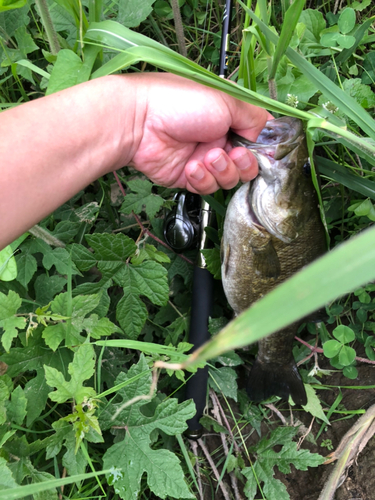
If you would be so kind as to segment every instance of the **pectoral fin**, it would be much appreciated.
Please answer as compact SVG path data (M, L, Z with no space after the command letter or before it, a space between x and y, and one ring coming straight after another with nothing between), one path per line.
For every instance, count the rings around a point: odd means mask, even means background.
M253 263L255 271L260 277L265 278L272 278L277 279L279 276L281 271L279 258L274 248L271 239L265 246L259 247L252 247L253 253Z

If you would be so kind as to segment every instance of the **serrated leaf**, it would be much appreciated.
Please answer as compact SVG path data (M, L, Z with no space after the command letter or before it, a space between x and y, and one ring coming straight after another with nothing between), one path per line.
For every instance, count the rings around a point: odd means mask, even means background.
M157 250L155 246L147 244L142 248L138 249L135 254L131 261L133 265L137 265L141 264L145 260L152 260L161 263L169 263L170 259L166 253Z
M170 281L177 275L181 276L184 280L184 284L187 285L191 281L193 273L193 269L194 269L193 265L189 263L184 260L177 254L170 254L171 264L169 267L167 265L168 273L168 277Z
M247 479L244 492L248 495L248 500L253 500L256 494L258 481L263 484L263 493L267 499L291 500L284 484L280 481L274 478L274 467L277 466L280 472L288 475L291 471L290 466L292 463L297 470L307 470L308 467L316 467L324 463L325 458L317 454L311 453L307 450L297 450L297 443L292 440L298 429L291 427L279 427L273 431L269 437L264 437L258 444L255 450L257 459L252 469L250 466L241 471ZM278 445L282 445L281 451L276 452L273 448Z
M147 310L145 304L140 300L138 296L128 293L121 298L116 307L116 317L128 337L132 339L137 339L148 316Z
M28 403L26 424L29 428L34 421L38 416L39 416L46 406L46 404L50 390L45 380L44 371L38 368L37 376L29 380L26 384L24 388L24 393Z
M138 288L138 294L146 296L153 304L161 306L167 304L169 293L169 289L167 279L167 271L163 266L155 262L147 261L138 266L128 266L124 267L122 276L117 275L116 280L124 286L124 294L127 287L128 280L131 282L134 289Z
M208 269L213 275L215 279L221 279L221 264L220 251L217 247L212 249L206 249L201 251L206 261L207 267Z
M14 479L11 470L8 468L6 460L2 457L0 457L0 488L3 489L16 488L18 485Z
M10 290L7 296L0 292L0 321L11 317L16 314L19 308L21 307L22 301L18 294Z
M22 301L18 294L12 291L9 291L8 296L0 292L0 326L4 331L1 340L3 346L6 351L9 352L13 338L17 337L18 333L18 329L24 329L26 324L25 318L15 316L22 303Z
M212 360L212 364L217 362L225 366L231 367L236 366L243 364L243 361L239 355L233 351L228 352L217 357ZM225 322L224 325L226 324Z
M151 192L153 186L151 182L147 180L136 179L128 182L129 187L134 193L127 194L123 203L120 209L120 211L126 214L130 214L133 210L137 214L141 212L144 209L151 220L160 209L164 202L163 198Z
M89 249L80 244L75 243L70 246L72 259L81 271L87 271L92 268L96 264L97 260Z
M119 6L119 10L118 14L117 21L124 25L128 27L137 27L141 22L145 20L152 11L152 6L155 0L144 0L140 3L139 0L119 0L118 4Z
M95 257L99 264L103 262L121 262L125 264L127 258L133 254L136 250L135 242L131 238L121 233L115 234L99 234L87 235L85 236L88 243L95 251Z
M36 295L36 302L40 304L47 304L52 301L52 300L56 294L62 291L67 282L66 278L57 275L51 276L47 276L46 274L42 274L37 277L34 283L34 287Z
M209 369L209 386L213 388L217 392L222 392L224 396L229 397L237 401L237 374L232 368L226 367L222 367L217 369Z
M79 405L86 398L94 397L96 393L92 387L83 387L83 382L88 379L94 374L95 356L93 346L89 344L85 344L80 346L74 355L73 361L68 365L68 371L71 376L70 380L66 381L63 374L54 368L44 365L47 384L51 387L56 387L56 391L49 393L50 400L61 403L73 398Z
M147 317L147 311L145 306L138 296L142 295L146 296L150 301L156 305L164 305L168 302L169 290L166 269L159 263L150 261L146 261L138 266L134 266L129 264L122 267L113 278L119 285L123 286L124 296L119 302L117 306L116 313L117 318L121 326L130 338L136 339L142 328Z
M34 256L29 253L30 252L25 251L20 254L16 255L16 259L18 270L17 279L27 290L27 286L37 269L37 262Z
M31 20L27 14L30 10L30 6L26 4L26 6L19 9L13 11L9 11L5 13L0 13L0 25L8 37L12 37L18 27L23 26L27 26Z
M361 81L362 79L362 83L367 84L372 84L375 79L375 51L370 51L366 53L363 63L363 67L365 71L363 71Z
M43 366L45 364L66 373L66 368L72 359L72 352L67 349L62 349L57 353L45 348L45 345L41 338L41 332L37 329L33 336L29 338L28 346L21 348L12 348L9 354L3 354L0 359L8 365L7 373L10 377L14 377L25 371L40 370L44 373Z
M72 299L72 309L70 322L63 321L54 325L50 325L46 327L43 333L43 337L46 343L51 349L56 350L60 343L64 340L69 345L83 342L84 338L80 334L85 328L86 322L89 329L94 326L92 320L85 318L86 315L92 311L98 306L100 299L100 294L93 294L91 295L78 295ZM50 307L53 312L64 317L68 315L68 293L63 293L56 296L52 302Z
M26 415L26 409L28 401L25 396L24 390L18 385L11 394L11 399L7 406L7 413L8 421L12 421L17 424L21 425Z
M106 317L99 319L98 315L92 314L89 318L85 318L83 322L83 326L86 331L92 338L97 339L103 336L109 336L116 332L121 332L121 329L119 328Z
M49 438L46 451L46 458L49 459L55 457L60 451L63 445L64 445L67 451L63 456L62 463L64 467L66 467L69 475L79 474L84 472L87 464L87 461L80 449L75 454L75 447L76 441L73 426L64 420L60 419L52 424L53 429L57 432Z
M329 425L330 423L326 416L324 412L320 401L313 387L309 384L305 384L305 388L307 397L307 405L303 406L304 410L310 413L315 417L323 421Z
M156 408L152 416L145 416L140 409L148 402L143 400L136 401L130 406L123 408L114 420L110 420L113 413L121 408L122 403L109 404L102 416L102 429L114 425L121 425L125 430L125 438L108 449L103 457L103 467L108 468L115 467L116 471L108 477L109 483L113 485L116 493L124 500L137 500L142 476L147 473L147 482L152 492L161 498L168 496L175 498L195 498L187 487L178 458L170 451L163 449L150 449L151 440L149 435L157 428L170 435L182 433L187 427L186 420L192 417L195 412L194 406L190 401L179 404L176 399L168 399L159 404ZM151 383L151 373L142 354L139 364L132 366L127 374L121 373L115 382L118 384L146 371L145 376L119 390L118 394L125 402L137 396L145 396L149 394Z
M46 93L47 95L66 89L84 81L82 78L83 68L83 63L80 57L71 50L65 49L59 50L59 52L50 77ZM89 75L88 73L87 78L88 80Z
M43 332L43 337L47 346L55 352L60 344L66 337L66 324L62 323L59 323L55 325L50 325L45 328Z
M78 232L81 226L80 222L66 221L62 221L57 224L52 233L54 237L68 244L71 240Z
M11 390L13 388L8 386L6 380L5 381L3 376L0 379L0 425L3 425L7 420L7 413L6 408ZM12 382L9 378L10 382L10 385L12 386Z
M362 83L360 79L353 79L344 80L343 85L343 89L361 105L365 109L373 107L375 104L375 95L369 86Z
M80 274L80 273L71 259L68 251L64 248L57 248L53 249L53 251L50 247L48 252L44 254L43 260L43 264L46 269L50 270L53 265L56 269L61 275L66 275L70 272L73 274Z

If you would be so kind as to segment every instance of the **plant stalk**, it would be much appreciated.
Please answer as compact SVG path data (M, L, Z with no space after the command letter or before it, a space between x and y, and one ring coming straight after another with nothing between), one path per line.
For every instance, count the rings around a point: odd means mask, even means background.
M174 20L179 50L180 54L187 58L187 48L186 48L184 32L181 16L178 0L171 0L171 4L173 12Z
M46 0L35 0L41 19L41 21L45 29L50 48L50 50L53 55L57 55L61 47L59 43L57 33L55 29L51 18Z

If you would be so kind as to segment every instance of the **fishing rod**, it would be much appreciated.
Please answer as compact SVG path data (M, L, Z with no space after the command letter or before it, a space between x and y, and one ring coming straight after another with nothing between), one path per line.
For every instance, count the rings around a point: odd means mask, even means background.
M196 350L210 338L208 327L209 318L212 314L213 304L214 282L213 276L208 270L204 257L201 251L208 248L209 244L205 228L210 227L214 221L214 216L208 203L200 196L189 193L178 193L175 197L176 206L166 218L164 225L164 236L167 243L176 251L182 251L194 247L199 249L197 260L194 266L190 327L189 332L189 341L193 346L192 350ZM196 407L196 413L194 417L187 421L188 427L187 436L192 439L198 439L202 433L202 427L199 421L206 405L208 377L208 366L200 369L186 381L185 399L192 399ZM219 76L224 78L228 67L228 57L230 30L231 6L231 0L226 0L223 13L221 46L219 68Z

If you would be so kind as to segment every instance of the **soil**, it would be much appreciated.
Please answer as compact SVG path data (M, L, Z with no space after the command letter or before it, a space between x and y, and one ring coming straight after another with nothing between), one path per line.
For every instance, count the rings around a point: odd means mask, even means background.
M375 437L372 437L347 472L347 476L342 485L338 488L334 497L335 500L375 500ZM335 463L302 471L296 470L292 465L292 472L287 475L282 474L276 469L275 477L285 484L291 500L317 500L335 464ZM325 456L337 448L342 438L358 419L359 415L354 415L351 419L337 420L331 417L332 424L320 435L317 446L305 441L301 447ZM375 385L375 365L357 363L358 378L352 381L343 376L342 373L335 373L323 379L323 383L338 386L356 386ZM342 389L343 398L340 407L349 410L367 409L375 403L375 389L358 390ZM208 483L203 476L202 481L206 484L204 496L204 500L212 499L219 500L224 498L220 490L215 492L217 484L212 474ZM207 448L214 457L222 442L219 435L208 433L203 438ZM338 396L339 389L333 389L329 391L319 391L319 395L330 407ZM246 498L239 483L239 496L236 497L229 477L224 476L224 481L230 494L230 499ZM293 411L294 418L299 418L307 428L311 423L311 415L305 412ZM320 446L323 440L331 440L333 449L331 451L324 447ZM320 423L314 422L311 431L315 437L320 429ZM255 443L256 433L254 433L246 444L251 445ZM273 426L262 427L262 435L266 434ZM274 415L275 427L280 425L280 421L275 413ZM220 475L225 456L218 467ZM326 368L323 363L327 360L321 359L320 366ZM261 499L262 495L258 492L256 499ZM198 454L201 458L204 454L199 450ZM207 476L208 463L204 467ZM267 498L267 500L280 500L277 498ZM216 465L220 462L214 458ZM238 410L232 406L233 411Z

